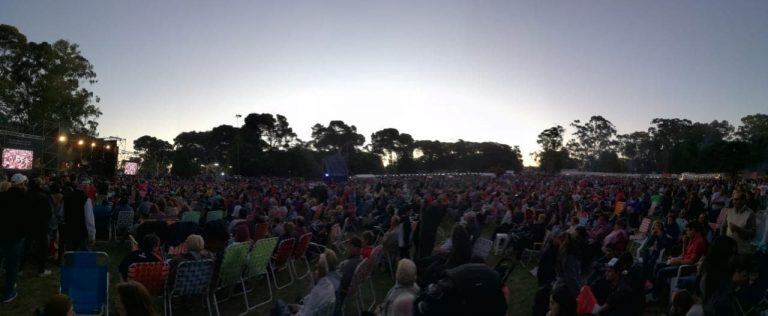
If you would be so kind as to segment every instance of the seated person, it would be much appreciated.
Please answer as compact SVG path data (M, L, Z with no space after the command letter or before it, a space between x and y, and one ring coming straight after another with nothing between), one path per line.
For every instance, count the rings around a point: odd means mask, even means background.
M122 261L119 266L119 270L122 280L124 281L128 279L128 272L129 268L133 263L152 262L161 262L162 258L157 255L160 251L160 240L155 234L150 234L144 236L138 245L138 249L128 254Z
M408 259L401 259L398 263L396 273L396 283L388 292L382 304L378 306L379 315L400 315L397 311L395 302L400 298L410 295L411 297L415 297L419 291L419 287L416 283L416 266L414 262Z
M602 248L603 252L607 254L612 253L618 253L623 252L626 248L629 239L626 230L626 226L624 222L618 219L614 225L614 226L612 231L607 235L603 241Z
M361 256L364 258L369 258L372 252L373 248L373 244L375 241L375 237L373 232L369 230L362 233L362 239Z
M642 310L640 304L642 299L639 293L635 292L624 277L618 259L613 259L608 264L605 274L605 279L610 283L610 290L608 296L603 305L598 308L598 315L602 316L607 315L625 316L626 315L639 315Z
M667 287L665 285L669 279L675 276L680 265L694 265L700 260L706 251L707 246L706 241L702 235L703 229L698 221L693 221L688 224L685 231L684 250L682 256L669 258L666 263L658 263L656 269L656 282L654 285L654 298L658 298L662 291Z
M314 274L317 281L310 291L310 293L302 299L302 305L294 304L289 305L290 314L293 315L310 316L314 315L317 310L330 304L335 297L335 291L332 282L327 276L329 269L325 254L321 254L315 266Z
M340 266L339 271L341 275L341 282L340 284L342 293L345 294L348 289L355 271L357 267L363 259L360 254L361 249L362 245L362 241L358 236L353 236L349 239L347 247L348 258L341 263Z

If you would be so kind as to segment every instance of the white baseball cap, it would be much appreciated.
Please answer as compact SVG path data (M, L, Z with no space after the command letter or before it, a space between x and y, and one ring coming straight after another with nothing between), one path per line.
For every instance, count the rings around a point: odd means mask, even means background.
M27 181L27 177L24 175L19 173L12 175L11 180L12 184L21 184L26 182Z

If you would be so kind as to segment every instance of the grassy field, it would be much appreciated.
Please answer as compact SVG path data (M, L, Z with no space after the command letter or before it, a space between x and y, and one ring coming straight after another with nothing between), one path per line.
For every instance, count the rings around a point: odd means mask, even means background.
M52 266L53 272L51 276L40 278L35 275L33 267L28 267L22 274L18 281L18 287L19 297L13 302L6 304L0 304L0 315L29 315L52 295L58 292L59 276L58 267ZM511 292L509 306L509 315L530 315L536 286L535 278L524 267L516 267L508 282ZM110 256L110 307L114 310L116 297L114 287L119 281L117 267L120 261L128 252L128 246L115 242L98 242L95 250L107 252ZM293 302L307 293L309 288L309 280L298 280L291 286L281 290L273 289L273 295L288 302ZM375 291L376 304L380 303L394 282L390 276L389 272L384 270L377 270L372 277ZM242 297L236 296L219 304L222 315L237 315L243 312L245 307ZM196 304L189 311L178 310L174 312L180 315L207 315L207 311ZM448 237L453 224L445 221L438 231L438 241ZM259 282L256 293L250 293L251 302L260 300L265 297L266 288ZM267 304L249 314L251 315L268 315L273 304ZM354 304L347 304L347 315L355 315ZM366 286L364 293L366 303L370 303L372 298ZM497 259L491 256L488 263L495 264ZM485 235L490 235L492 227L485 230ZM157 311L162 311L162 305L159 301ZM4 272L0 277L0 282L4 281Z

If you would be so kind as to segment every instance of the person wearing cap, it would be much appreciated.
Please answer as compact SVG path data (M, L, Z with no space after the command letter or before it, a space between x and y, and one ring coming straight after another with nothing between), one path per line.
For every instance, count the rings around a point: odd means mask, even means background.
M83 180L79 186L67 192L64 197L63 202L63 213L64 221L62 239L66 251L81 250L89 250L95 240L96 231L93 210L93 202L85 192L86 187L91 183L87 180Z
M753 254L756 248L750 243L756 234L756 215L754 211L746 205L745 194L740 191L734 191L731 201L733 206L727 209L722 229L724 230L726 236L733 238L737 242L739 254Z
M11 181L12 186L4 192L0 193L0 213L4 217L0 221L0 262L4 262L5 270L6 273L2 296L2 302L7 303L12 301L19 295L16 291L16 281L18 274L19 265L22 253L24 239L27 234L27 229L30 221L28 213L29 202L26 185L27 177L21 174L15 174L11 177Z
M639 315L642 310L640 307L640 298L639 294L634 292L632 288L627 281L624 275L618 259L614 258L606 264L607 268L604 276L610 285L609 294L604 304L599 307L597 314L601 316L610 315L622 316L635 315Z

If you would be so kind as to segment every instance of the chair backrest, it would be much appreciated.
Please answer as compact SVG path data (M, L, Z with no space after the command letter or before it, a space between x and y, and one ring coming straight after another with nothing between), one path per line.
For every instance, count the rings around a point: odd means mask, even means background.
M646 217L646 218L643 219L639 227L638 232L643 235L647 234L650 228L651 224L651 219Z
M726 217L727 209L723 207L718 215L716 222L717 226L718 227L722 227Z
M332 316L335 308L335 302L336 302L335 298L331 297L330 300L327 301L320 306L316 308L312 311L312 315L315 316Z
M483 259L487 259L490 253L493 243L492 241L486 238L479 238L474 242L473 248L472 255Z
M128 279L138 282L145 286L149 293L154 296L159 296L163 294L165 283L169 273L169 267L167 263L163 262L154 262L150 263L135 263L130 266L128 272Z
M208 260L194 261L185 261L180 263L176 270L175 279L173 283L173 286L169 294L172 295L181 296L205 294L208 290L213 273L214 265L212 260L206 259Z
M60 292L71 297L74 307L75 314L89 314L98 313L106 304L108 300L108 279L109 258L107 254L103 252L68 252L63 255L63 259L60 274Z
M347 292L347 296L350 297L355 294L358 289L359 285L365 280L369 278L372 272L374 266L372 261L368 258L364 258L357 266L353 275L350 283L350 287Z
M124 228L129 227L134 224L133 223L134 217L134 212L130 211L121 211L118 213L117 222L117 227L120 228Z
M246 277L250 278L267 273L266 272L266 268L269 262L269 260L277 245L278 239L276 236L271 238L267 238L256 241L248 259Z
M295 258L300 258L304 257L311 241L312 234L311 233L307 233L300 236L294 248L292 257Z
M295 238L290 238L282 241L278 244L276 253L272 256L274 263L280 265L286 262L291 256L293 252L295 242Z
M200 218L200 212L194 211L186 211L182 216L181 221L184 222L199 222Z
M186 252L187 251L187 247L186 243L182 243L178 245L180 246L174 247L169 247L168 254L173 256L180 255Z
M220 210L216 210L218 211L212 211L207 213L206 220L206 222L214 221L223 219L224 215L224 212Z
M382 245L378 245L372 249L371 253L369 258L370 258L374 266L377 266L381 261L381 260L383 253L383 247Z
M257 241L261 239L263 239L267 237L269 232L269 224L267 223L257 223L255 227L254 236L254 240Z
M243 242L239 243L236 243L229 246L225 249L221 264L219 271L219 286L226 286L234 284L240 281L240 278L245 267L246 261L248 255L250 244L249 242Z

